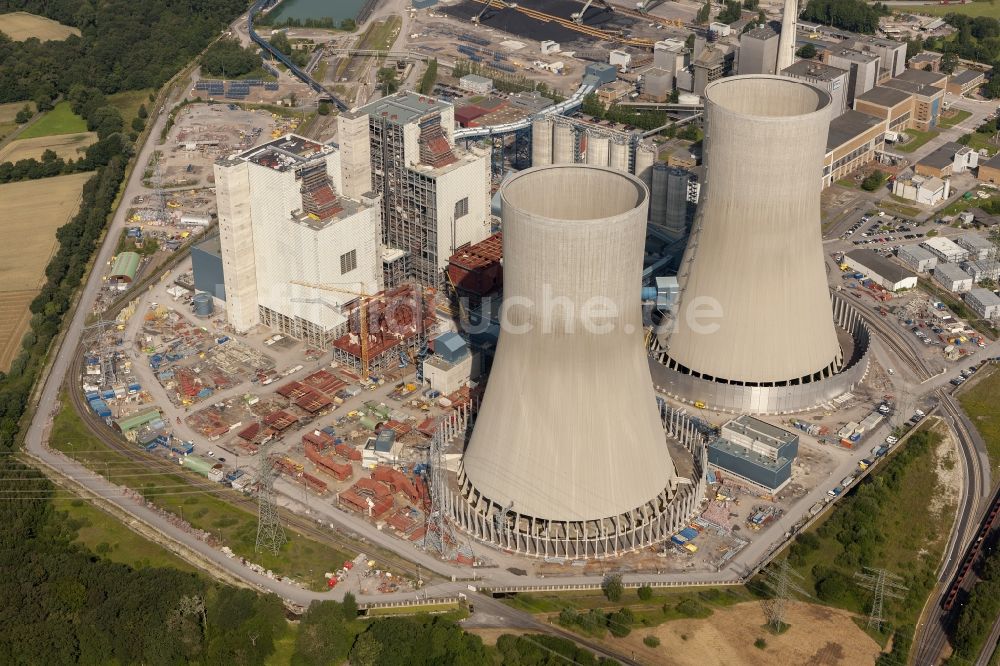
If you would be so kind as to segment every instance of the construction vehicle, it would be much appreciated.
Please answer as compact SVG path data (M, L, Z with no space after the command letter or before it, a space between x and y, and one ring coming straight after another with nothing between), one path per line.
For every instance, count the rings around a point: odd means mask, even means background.
M584 21L584 17L587 11L591 6L595 0L587 0L583 8L580 12L575 12L570 15L573 22L583 26ZM614 10L611 4L605 0L596 0L605 8L604 10L608 12L613 12Z

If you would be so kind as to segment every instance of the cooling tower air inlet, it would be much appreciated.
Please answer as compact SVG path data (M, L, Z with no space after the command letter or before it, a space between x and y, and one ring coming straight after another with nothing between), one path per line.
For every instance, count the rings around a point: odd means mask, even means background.
M465 501L487 520L509 511L511 530L530 540L574 541L579 556L620 550L618 545L598 549L592 542L614 540L628 529L637 548L668 536L666 515L677 491L678 480L668 448L643 345L639 296L649 191L639 178L604 167L567 165L533 168L515 175L502 186L505 274L504 315L497 352L475 428L462 461L460 484Z

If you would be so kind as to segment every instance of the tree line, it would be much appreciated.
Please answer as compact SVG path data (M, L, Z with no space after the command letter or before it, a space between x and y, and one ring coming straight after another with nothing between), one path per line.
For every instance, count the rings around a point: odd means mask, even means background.
M802 20L819 23L844 30L865 34L875 34L878 27L880 17L890 15L891 11L885 4L878 2L870 5L862 0L810 0L801 15Z

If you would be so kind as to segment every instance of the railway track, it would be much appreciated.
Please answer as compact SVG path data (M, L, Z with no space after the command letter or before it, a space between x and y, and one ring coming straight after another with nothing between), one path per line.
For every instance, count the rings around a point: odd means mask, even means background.
M178 466L159 456L153 455L118 437L109 429L105 422L97 417L85 402L82 392L72 384L82 375L84 351L81 346L74 361L73 368L67 379L67 391L71 398L72 405L91 433L110 449L151 470L178 475ZM331 530L321 529L311 522L284 508L279 507L283 524L301 534L350 552L369 552L378 551L378 556L388 567L417 578L418 573L414 564L403 558L374 544L357 541ZM229 490L219 484L198 478L183 472L179 474L192 488L220 498L253 514L258 510L256 501L240 492ZM426 581L430 579L444 579L422 567L418 575Z
M855 308L874 330L880 334L879 338L888 345L897 356L908 368L912 370L919 380L923 381L934 376L918 353L900 339L898 332L894 330L880 317L858 303Z

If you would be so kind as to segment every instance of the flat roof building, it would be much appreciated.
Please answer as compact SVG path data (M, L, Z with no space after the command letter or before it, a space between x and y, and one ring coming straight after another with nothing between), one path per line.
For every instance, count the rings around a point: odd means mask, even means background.
M953 169L955 154L964 146L954 142L949 142L944 144L917 162L914 166L914 170L917 174L925 176L942 178L951 175Z
M927 249L918 245L907 245L900 248L897 253L897 258L910 268L918 273L922 273L932 270L936 267L939 258L933 253Z
M974 91L985 83L985 76L984 72L966 69L960 72L957 72L948 77L947 86L947 92L956 95L965 95Z
M747 415L743 415L722 426L719 438L709 445L708 456L709 464L752 484L763 487L773 492L778 490L790 481L792 464L797 454L799 438L796 434Z
M969 255L968 250L960 246L950 239L940 236L936 236L931 238L926 239L921 245L936 255L943 262L957 263L968 259Z
M933 275L934 281L950 292L966 292L972 289L973 285L973 277L956 264L946 263L939 263L934 270Z
M828 92L832 97L833 118L838 117L847 110L847 94L849 71L811 59L802 59L781 71L782 75L805 81Z
M963 297L965 301L978 315L984 319L992 320L1000 318L1000 297L992 291L984 288L975 287L969 290Z
M858 51L848 48L831 48L827 51L826 62L831 65L849 71L849 85L847 93L847 105L853 108L856 99L876 86L879 79L879 58L871 54ZM815 45L815 41L809 41Z
M996 185L1000 185L1000 152L988 160L979 164L977 175L977 179L981 182L988 183Z
M923 51L910 58L908 65L911 68L933 71L935 72L939 71L942 54L934 52Z
M738 75L755 74L774 74L776 66L779 36L775 30L768 24L749 31L740 36L740 47L738 67Z
M892 182L892 190L893 194L902 198L913 201L919 204L930 206L936 205L949 197L950 193L950 180L932 176L918 175L908 171L900 175Z
M912 94L913 104L911 127L923 131L927 131L936 126L946 92L947 76L942 73L938 73L916 69L909 69L898 76L887 81L882 85Z
M864 249L859 249L848 252L845 257L845 262L853 269L862 273L888 291L895 292L901 289L911 289L917 287L917 276L912 272L900 266L872 250Z
M884 119L854 110L848 110L830 123L827 138L827 147L824 161L823 180L824 188L874 160L877 152L884 150L886 124Z
M478 94L488 94L493 88L493 80L489 78L474 74L467 74L459 79L459 87L470 92Z
M972 233L968 233L955 238L955 243L969 252L969 259L974 261L991 259L995 257L997 253L997 247L989 240L978 234Z
M969 261L961 263L962 268L971 275L975 284L978 284L985 280L989 279L995 281L1000 280L1000 263L992 259L983 260Z
M877 86L854 99L854 109L886 120L888 131L903 131L908 127L912 116L912 94L893 88L882 86Z

